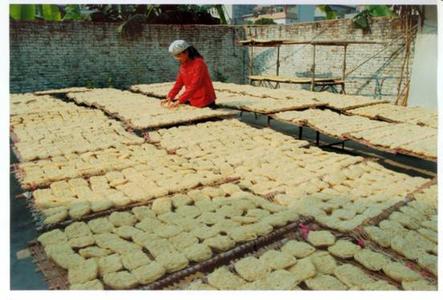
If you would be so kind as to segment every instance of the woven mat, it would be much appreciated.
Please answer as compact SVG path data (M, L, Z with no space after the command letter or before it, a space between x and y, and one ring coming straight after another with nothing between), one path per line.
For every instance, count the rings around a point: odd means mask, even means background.
M224 264L236 257L238 257L252 251L257 248L272 242L288 232L298 227L300 223L305 223L311 221L311 218L307 218L301 217L301 218L266 235L255 240L243 243L230 250L221 253L201 263L197 263L185 269L165 275L161 278L150 284L138 287L137 289L150 290L157 290L173 284L194 273L214 268ZM41 244L33 240L29 246L32 255L39 271L42 272L48 284L49 289L69 289L69 284L67 278L67 272L53 263L46 254Z
M237 261L245 257L253 257L258 258L267 251L272 250L278 250L287 242L292 240L299 241L305 241L301 233L300 227L291 226L292 229L279 236L278 238L271 240L266 244L259 247L250 252L235 256L228 262L225 265L231 272L236 273L234 266ZM371 278L375 280L382 280L386 281L402 290L401 285L382 273L369 270L352 258L350 259L345 259L334 256L334 259L341 264L350 264L355 266L361 270ZM216 267L204 270L185 278L178 282L167 286L166 289L173 290L184 290L194 279L200 279L204 283L208 282L207 277ZM355 241L355 237L335 231L327 229L312 221L305 220L305 222L300 222L305 228L309 228L309 230L328 230L335 236L337 240L341 239ZM303 290L310 290L303 281L297 286ZM327 247L316 247L317 250L327 250Z
M90 213L80 218L74 220L72 219L66 219L62 222L51 224L44 224L44 217L39 209L36 208L34 204L34 200L31 196L27 198L28 204L31 214L36 225L36 229L41 232L64 227L74 222L81 221L87 221L96 218L111 214L112 212L119 211L126 211L138 206L148 205L156 199L150 199L144 202L138 202L132 203L128 205L120 207L115 207L105 210L97 212ZM236 182L241 178L235 177L228 177L214 182L210 184L206 185L201 185L194 188L179 190L168 196L176 194L184 193L190 191L190 190L201 189L205 187L212 187L221 185L227 183L231 183Z

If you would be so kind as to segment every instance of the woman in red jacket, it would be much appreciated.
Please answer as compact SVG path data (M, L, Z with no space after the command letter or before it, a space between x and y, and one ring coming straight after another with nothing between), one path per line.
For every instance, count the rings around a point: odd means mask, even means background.
M168 94L167 99L162 102L165 103L170 107L177 107L178 105L188 103L193 106L202 108L203 107L209 107L214 108L216 96L208 70L207 66L202 57L196 49L183 40L176 40L169 46L169 51L176 59L180 64L179 70L177 76L176 83ZM174 99L184 85L185 91L178 99Z

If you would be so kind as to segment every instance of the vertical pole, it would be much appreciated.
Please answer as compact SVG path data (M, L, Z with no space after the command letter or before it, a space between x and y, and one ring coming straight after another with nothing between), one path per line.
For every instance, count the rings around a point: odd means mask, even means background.
M279 59L280 55L280 45L278 45L277 48L277 55L276 70L276 76L279 76L279 71L280 63Z
M342 80L345 81L346 73L346 64L347 50L347 46L349 45L345 44L344 46L344 50L343 65L342 76Z
M249 64L249 76L252 76L253 74L253 46L251 45L250 57ZM249 81L249 84L252 84L251 78Z
M311 91L314 91L315 74L315 60L316 50L316 46L314 43L313 48L313 58L311 70L312 74L311 85Z
M319 131L316 131L316 144L318 147L320 140L320 135Z
M347 48L348 44L345 44L344 47L343 67L342 74L342 79L343 83L341 84L342 88L342 94L346 94L345 89L346 70L346 66Z

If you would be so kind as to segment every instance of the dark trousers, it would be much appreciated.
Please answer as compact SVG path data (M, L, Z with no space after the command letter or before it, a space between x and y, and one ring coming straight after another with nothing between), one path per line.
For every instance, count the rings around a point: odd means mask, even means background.
M213 109L216 109L217 107L216 103L214 102L216 101L213 102L210 104L206 106L205 107ZM183 104L190 105L191 105L189 101L187 101Z
M207 106L205 106L212 109L216 109L217 107L216 103L214 102L213 102Z

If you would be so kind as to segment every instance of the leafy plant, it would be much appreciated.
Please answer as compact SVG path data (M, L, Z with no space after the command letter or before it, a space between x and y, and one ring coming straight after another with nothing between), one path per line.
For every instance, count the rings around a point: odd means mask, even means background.
M326 19L336 19L337 17L337 12L332 9L329 5L318 5L317 8L326 14Z
M41 4L37 5L33 4L10 4L10 16L14 21L33 20L58 21L71 20L84 20L88 19L88 13L81 11L80 5L68 5L62 6L50 4Z
M61 13L59 7L55 5L42 4L41 7L42 15L44 20L49 21L60 21L61 19Z
M221 5L135 5L137 8L135 14L131 15L119 26L118 30L123 38L130 39L137 37L142 33L145 24L215 24L226 23L226 20L223 9ZM219 15L220 19L215 18L209 13L211 9L215 9Z
M78 20L85 19L82 15L80 7L80 5L67 5L64 7L64 11L65 13L62 20L64 21L67 20Z
M68 20L88 20L96 22L125 22L130 20L134 23L167 24L226 24L227 22L222 5L130 5L92 4L82 5L76 4L62 5L42 4L38 5L30 4L12 4L10 7L10 19L18 21L27 20L65 21ZM209 12L214 9L217 13L219 18L215 18Z
M371 17L379 17L384 16L393 17L397 16L395 13L389 6L385 5L369 5L364 7L366 8L358 14L352 19L354 26L363 30L363 32L367 33L371 32L370 24L371 22Z
M367 9L370 13L370 15L374 17L383 16L389 16L393 17L396 16L396 15L389 6L385 5L369 5L368 4Z
M224 11L223 6L224 5L214 5L214 7L216 10L219 16L221 24L227 24L227 22Z
M30 4L11 4L10 7L10 15L12 19L17 20L35 20L36 14L36 5Z
M276 24L273 19L267 18L261 18L257 19L254 23L254 24L259 25L269 25Z

